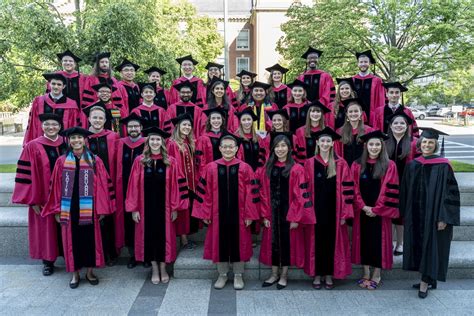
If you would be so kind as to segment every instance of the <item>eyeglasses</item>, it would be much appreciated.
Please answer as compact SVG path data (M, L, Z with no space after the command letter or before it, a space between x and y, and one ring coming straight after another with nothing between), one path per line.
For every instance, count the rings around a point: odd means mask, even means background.
M111 91L107 90L99 90L98 93L105 94L111 94Z
M128 125L127 127L130 129L138 129L142 126L138 125Z

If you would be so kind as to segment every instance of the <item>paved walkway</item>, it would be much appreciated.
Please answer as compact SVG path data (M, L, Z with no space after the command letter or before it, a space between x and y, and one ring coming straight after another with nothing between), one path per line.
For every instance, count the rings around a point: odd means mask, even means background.
M439 284L437 290L430 291L428 298L424 300L418 299L416 290L410 289L415 280L389 280L376 291L361 290L351 281L341 281L333 291L313 290L308 282L298 281L291 282L286 289L279 291L274 287L262 290L260 281L248 281L244 291L234 291L230 281L224 290L213 290L212 280L172 279L169 284L152 285L149 279L149 271L140 266L130 270L123 265L97 270L96 273L100 279L99 286L91 286L83 278L78 289L72 290L67 286L71 276L59 267L53 276L45 277L41 275L42 266L35 261L6 258L0 260L0 310L3 315L128 315L293 315L390 315L472 315L474 311L474 280L450 280L446 283Z

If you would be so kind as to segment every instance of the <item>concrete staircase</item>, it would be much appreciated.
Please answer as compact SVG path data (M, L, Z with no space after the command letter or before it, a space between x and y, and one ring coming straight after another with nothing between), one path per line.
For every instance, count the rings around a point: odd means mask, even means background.
M474 173L460 173L456 175L461 190L461 226L454 228L454 239L452 243L448 278L474 278ZM0 174L0 257L17 257L28 258L27 221L27 207L10 203L14 184L14 174ZM174 274L176 278L208 279L215 278L217 273L215 266L210 262L202 259L203 249L202 242L205 236L205 231L201 231L191 238L198 241L199 247L194 250L185 250L180 253L174 265ZM258 263L259 246L254 251L254 256L246 265L245 279L263 279L269 276L270 268ZM390 271L384 271L382 276L386 279L396 279L417 278L418 274L401 270L402 257L395 257L394 268ZM300 269L290 269L290 279L306 279L306 276ZM358 278L361 274L361 268L353 265L353 273L350 278Z

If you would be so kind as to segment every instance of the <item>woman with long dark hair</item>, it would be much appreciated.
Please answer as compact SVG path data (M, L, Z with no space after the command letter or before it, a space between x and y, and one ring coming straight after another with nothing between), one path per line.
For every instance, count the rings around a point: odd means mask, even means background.
M294 137L295 145L295 160L299 163L303 164L308 159L314 156L316 147L316 141L313 134L326 128L326 114L331 112L330 110L317 100L312 103L305 105L307 115L306 118L305 125L297 129Z
M143 135L147 137L143 154L135 159L130 176L126 202L126 212L132 212L132 217L136 224L135 231L135 256L137 261L146 262L151 262L152 268L151 282L155 284L168 283L170 278L166 270L166 264L174 262L176 258L176 237L174 223L177 217L178 211L188 208L188 195L186 181L178 164L174 158L168 156L165 141L170 135L157 127L151 127L143 131Z
M223 69L224 65L212 62L208 62L205 68L207 71L207 79L206 83L202 86L202 90L201 95L205 97L204 103L208 103L211 90L212 90L212 84L217 80L223 81L224 75ZM234 104L236 100L232 89L229 87L228 82L225 88L225 94L228 100L229 104Z
M343 126L346 119L345 112L345 106L343 102L346 100L351 99L357 98L357 96L352 78L336 78L338 85L335 99L332 105L332 116L329 122L333 124L335 131ZM365 113L363 115L365 118Z
M284 107L285 110L287 110L290 118L290 131L294 132L305 124L307 116L307 112L308 108L304 106L308 103L306 98L307 94L307 90L309 87L307 84L297 79L295 79L292 83L288 85L291 94L288 103Z
M266 160L266 150L264 144L265 141L255 133L254 123L257 119L251 108L247 108L241 112L237 112L236 115L239 119L239 126L235 134L241 141L239 150L237 153L237 158L245 162L251 166L254 172L259 168L263 166Z
M343 126L336 131L342 136L340 141L337 142L336 153L345 159L349 166L351 166L353 162L359 158L362 154L364 145L360 138L366 133L373 129L363 123L363 110L359 99L348 99L343 102L345 106L345 115L346 119Z
M267 68L266 69L270 74L268 81L269 85L271 86L268 92L271 101L277 105L280 110L287 104L289 99L291 95L291 92L287 85L283 83L283 78L286 73L289 69L282 66L277 63L277 64Z
M261 205L261 215L264 225L260 255L260 262L273 268L271 275L261 286L268 287L278 282L277 289L282 289L287 286L288 270L289 266L303 267L305 259L303 225L310 225L315 223L315 219L310 194L308 190L308 181L303 167L295 162L291 155L291 142L285 135L279 135L274 139L270 157L264 168L260 169L257 174L261 186L259 190Z
M190 192L189 199L189 208L185 209L178 213L178 216L175 222L176 233L181 239L181 249L194 249L197 245L193 240L188 240L187 235L197 233L200 227L200 221L191 216L193 201L193 194L196 190L196 179L195 152L196 147L193 130L193 121L192 117L188 112L171 120L175 127L171 136L168 140L167 146L169 156L175 158L178 164L183 171L185 176L187 185Z
M363 265L363 277L357 282L360 287L375 291L381 284L381 269L390 270L393 264L392 245L392 227L391 220L399 216L398 206L399 188L398 174L395 163L388 158L384 142L388 137L378 129L360 137L365 144L361 158L354 162L351 167L354 183L354 220L352 234L352 263ZM370 273L370 267L375 268L371 277Z
M42 211L42 216L55 215L57 220L61 225L64 255L67 272L72 272L72 278L69 284L72 289L79 287L80 277L79 273L82 268L87 268L86 279L91 285L98 285L99 279L93 274L93 268L105 266L101 235L100 222L104 215L109 215L113 213L111 198L115 195L113 188L109 186L109 176L101 159L93 154L85 145L85 138L93 134L80 127L73 127L60 133L68 139L69 147L66 154L57 159L52 176L48 201Z
M255 80L256 75L258 74L243 70L241 72L236 75L236 76L240 78L239 81L239 88L236 92L235 90L234 93L236 101L234 104L235 107L238 107L243 104L247 104L249 99L251 95L251 86Z
M219 108L225 109L227 113L226 118L228 132L234 132L237 128L238 124L238 120L235 115L235 110L231 103L226 91L229 86L229 82L220 79L215 76L209 84L209 86L207 98L207 102L204 106L204 110L208 109ZM203 117L202 122L206 122L207 117ZM205 130L205 126L203 126L203 130Z
M392 115L389 119L388 138L385 142L387 153L390 159L395 162L400 182L401 183L404 170L406 165L418 155L416 147L417 138L412 137L410 126L412 125L413 121L410 117L403 112ZM393 219L392 222L395 226L396 238L396 245L394 249L394 255L399 256L403 254L403 219L400 215L400 217Z
M343 279L351 274L350 243L346 220L353 218L353 183L350 169L344 159L337 157L334 153L334 141L341 137L331 128L327 127L313 135L317 143L315 156L305 162L304 166L309 178L309 191L312 196L314 214L317 220L315 226L305 227L306 258L304 271L314 278L312 285L314 289L321 289L323 282L326 289L332 289L334 285L332 278Z

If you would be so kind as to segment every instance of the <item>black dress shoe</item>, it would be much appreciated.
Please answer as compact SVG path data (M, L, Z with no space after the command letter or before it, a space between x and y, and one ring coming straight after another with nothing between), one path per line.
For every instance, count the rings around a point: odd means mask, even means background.
M128 262L127 267L128 269L132 269L136 267L137 263L134 257L130 257L130 258Z
M418 291L418 296L419 298L424 299L428 296L429 289L427 288L426 292Z
M281 290L285 288L286 288L287 285L283 285L279 283L278 282L276 286L277 290Z
M433 282L428 284L428 288L431 289L437 289L437 282L436 280L434 281ZM411 286L415 289L420 289L420 283L416 283L418 284L414 284Z
M403 252L397 251L398 250L394 250L393 254L395 255L393 256L399 256L403 255Z
M262 283L262 287L268 287L272 286L279 281L279 278L278 278L273 282L266 282L266 281Z
M89 279L87 273L85 277L88 282L92 285L94 285L94 286L99 284L99 280L94 274L93 276L94 278L93 279Z
M44 265L43 270L42 272L44 276L49 276L53 274L54 272L54 266L48 265Z
M76 282L73 283L71 279L71 283L70 281L69 285L71 289L76 289L79 285L80 281L80 277L79 277Z

